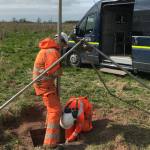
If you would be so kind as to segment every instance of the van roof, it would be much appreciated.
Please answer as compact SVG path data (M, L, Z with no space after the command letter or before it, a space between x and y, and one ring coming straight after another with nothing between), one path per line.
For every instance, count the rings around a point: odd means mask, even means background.
M116 1L120 1L118 0L103 0L100 2L109 2Z

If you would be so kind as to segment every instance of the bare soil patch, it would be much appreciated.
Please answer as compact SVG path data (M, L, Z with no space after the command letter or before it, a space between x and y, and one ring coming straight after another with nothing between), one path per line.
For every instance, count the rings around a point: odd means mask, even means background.
M114 150L129 150L130 148L131 147L127 144L133 144L140 147L147 147L150 143L150 129L130 124L129 123L129 118L128 114L129 112L125 114L125 110L120 109L112 108L108 111L104 109L100 108L95 108L94 112L93 113L93 129L91 132L87 133L82 133L79 137L78 141L70 143L70 144L64 146L66 150L82 150L87 149L88 145L92 145L96 146L109 143L111 140L114 144L111 149ZM31 108L27 111L23 112L22 116L19 122L18 124L18 122L11 124L10 123L6 125L5 130L7 129L12 135L19 139L19 143L15 145L15 149L22 150L31 150L35 149L32 142L30 134L30 130L36 129L43 128L45 127L45 123L44 125L45 119L46 111L44 107L37 103L36 103L34 107ZM132 112L132 109L131 111L132 115L132 119L133 119L137 118L140 113L136 112ZM37 149L41 149L43 148L39 148Z

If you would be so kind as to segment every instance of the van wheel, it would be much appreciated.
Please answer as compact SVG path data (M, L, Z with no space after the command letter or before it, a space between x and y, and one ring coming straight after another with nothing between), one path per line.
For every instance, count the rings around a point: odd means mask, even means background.
M138 69L134 68L136 69L133 69L133 73L136 74L138 74L139 70L138 72Z
M80 55L74 52L72 53L68 56L68 57L67 61L68 65L76 67L80 67L81 65L81 60Z

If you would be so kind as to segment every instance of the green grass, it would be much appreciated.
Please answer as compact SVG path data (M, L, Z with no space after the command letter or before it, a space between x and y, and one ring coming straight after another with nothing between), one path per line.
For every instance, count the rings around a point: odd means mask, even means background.
M25 28L15 31L11 29L9 33L7 30L7 36L3 38L0 42L0 76L0 104L2 104L8 99L30 82L32 78L32 70L35 57L39 50L38 45L39 40L50 35L54 35L56 30L54 28L51 33L46 30L38 29L40 31L34 31L29 29L28 24ZM100 115L104 117L109 117L112 113L112 119L121 124L123 123L121 122L127 120L128 123L137 125L141 124L141 125L146 127L150 125L150 121L148 116L127 105L119 101L115 98L109 95L98 78L96 74L92 68L72 68L64 66L63 68L64 70L63 75L61 79L61 101L63 104L72 96L87 96L100 110ZM146 110L150 110L150 91L146 89L140 85L134 80L129 77L122 77L101 73L102 76L105 81L111 92L124 100L141 108ZM31 87L14 101L8 108L13 115L14 113L14 117L19 118L22 111L27 110L28 108L33 106L36 99L33 88ZM115 145L115 140L111 140L106 143L100 143L99 145L91 144L87 146L86 150L109 149L114 149ZM129 129L136 129L134 128L122 128L122 126L118 126L114 126L113 130L117 131L115 127L117 127L120 132L125 129L124 135L121 134L123 139L128 133L132 133L132 137L133 139L138 136L143 137L142 133L136 134L137 130L133 132ZM126 144L134 148L131 148L137 150L140 148L132 140L126 141ZM11 140L5 143L9 148L9 145L15 145L17 140L10 136L8 136ZM5 120L5 112L0 114L1 122ZM150 85L150 80L142 76L143 79L146 84ZM150 134L149 137L145 138L145 141L147 145L149 144ZM119 110L119 113L114 113L113 109ZM144 149L148 150L147 146L145 146ZM150 130L148 127L147 131ZM141 140L136 140L139 142ZM67 28L64 29L67 31Z

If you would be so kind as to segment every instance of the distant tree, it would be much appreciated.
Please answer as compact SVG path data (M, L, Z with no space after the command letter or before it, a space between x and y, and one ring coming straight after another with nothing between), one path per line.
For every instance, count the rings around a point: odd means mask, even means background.
M41 21L42 23L41 18L38 17L37 19L37 23L41 23Z
M52 19L51 19L46 22L48 23L52 23Z
M16 17L12 18L12 22L17 22L16 18L14 18Z
M66 23L71 23L75 24L79 22L80 21L74 20L70 20L63 22Z
M27 22L25 18L23 18L19 19L20 24L21 23L23 23Z

